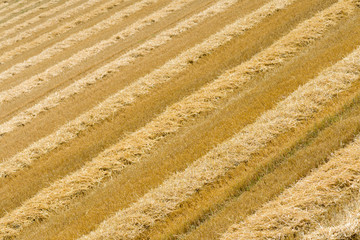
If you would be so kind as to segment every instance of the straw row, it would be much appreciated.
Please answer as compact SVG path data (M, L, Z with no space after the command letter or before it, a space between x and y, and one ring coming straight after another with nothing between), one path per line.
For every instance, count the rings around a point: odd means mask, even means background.
M35 13L41 9L47 9L47 10L35 15L35 16L25 21L22 21L18 24L17 24L6 30L1 33L1 40L6 39L11 35L16 33L31 25L36 23L44 18L48 17L57 13L69 7L82 1L83 0L74 0L64 1L56 0L52 0L47 3L38 7L34 8L31 10L27 11L25 15L28 15ZM4 25L9 25L21 20L24 16L24 15L19 15L5 22ZM59 1L61 4L55 7L52 7L52 5L56 5Z
M29 122L39 114L52 108L58 105L65 100L75 94L79 93L82 89L91 85L107 76L109 73L117 71L120 66L124 66L133 62L139 57L149 53L156 48L169 41L174 37L178 35L203 21L207 18L226 10L226 6L230 3L236 2L238 0L223 0L219 4L215 4L217 8L211 7L197 15L176 25L175 27L160 33L155 37L136 48L130 51L111 62L84 77L67 87L52 94L37 104L14 117L10 120L0 125L0 136L13 130L17 127L22 126ZM21 84L9 90L4 91L0 93L0 104L18 96L19 94L27 92L46 81L49 81L51 77L57 76L66 69L72 67L99 52L103 48L120 38L124 38L141 30L141 28L156 22L174 11L183 5L187 0L175 0L167 6L146 17L131 25L124 30L116 34L109 40L105 40L91 47L78 52L71 57L49 68L42 73L36 75L25 81Z
M100 122L126 106L134 103L141 95L145 95L158 85L170 80L172 76L175 76L185 69L189 62L196 62L204 53L207 54L215 47L229 40L228 36L234 36L236 29L240 30L239 33L245 28L254 24L253 20L258 16L265 17L265 10L269 14L287 5L281 1L276 1L268 4L252 14L250 18L246 17L236 22L238 25L230 24L223 30L191 49L186 51L163 66L110 97L93 109L66 125L55 133L37 142L0 165L2 170L0 174L5 176L11 172L24 167L42 155L56 148L61 144L67 142L76 137L76 135L91 126ZM240 75L246 75L251 76L255 74L269 70L279 65L287 59L291 58L294 54L299 53L307 46L321 36L320 32L324 32L328 28L339 20L339 13L347 14L351 13L353 4L348 1L346 5L342 5L335 12L332 8L333 14L328 14L328 17L318 17L317 21L307 22L300 27L265 51L257 55L253 60L239 66L234 73L227 73L234 75L234 79L238 79ZM228 84L225 77L220 79L224 84ZM1 126L6 131L6 123ZM55 95L60 98L63 95ZM46 105L46 110L49 106L50 105Z
M180 7L175 0L171 4L138 21L117 33L107 40L103 40L91 47L80 51L69 58L49 68L42 73L36 75L16 86L6 91L0 92L0 105L4 102L9 101L25 93L29 92L36 87L50 80L51 78L59 75L66 70L74 67L84 61L88 58L93 56L120 41L120 39L124 39L138 32L145 27L167 16ZM222 0L203 11L182 21L172 28L164 31L158 34L153 38L136 48L128 52L117 58L117 62L122 63L117 65L112 63L102 68L99 72L108 73L109 71L118 71L118 67L127 65L135 61L140 56L144 56L160 46L165 44L175 37L199 24L209 18L226 10L239 0ZM76 92L68 92L68 95L62 95L62 100L64 100L73 94L78 93L79 88L76 88ZM89 86L83 83L82 86ZM84 77L89 79L90 77Z
M137 12L150 5L159 1L160 0L143 0L133 4L128 7L117 12L109 17L98 23L90 27L79 32L73 34L68 37L62 41L56 43L43 51L37 55L30 58L21 63L16 64L11 67L0 74L0 82L10 78L19 73L30 67L40 63L48 59L78 43L83 41L96 34L115 25L124 20L128 16ZM182 5L186 2L193 1L194 0L184 0L178 4Z
M358 197L351 202L350 206L347 205L343 211L335 215L336 221L333 225L329 226L324 226L323 224L319 224L316 230L306 235L302 238L310 240L313 239L333 240L344 239L358 239L360 236L360 204L359 197ZM325 224L329 225L329 223Z
M310 230L315 228L320 222L325 220L332 208L346 203L355 195L359 195L360 185L360 138L358 137L353 143L332 155L328 162L284 192L275 200L267 204L243 222L237 225L232 226L228 233L225 234L223 239L284 239L290 237L299 237ZM357 53L358 57L352 59L357 61L356 65L360 64L359 53ZM357 66L357 77L359 76L360 68ZM341 67L345 70L348 66L342 65ZM332 79L337 75L328 77ZM320 87L318 91L322 91ZM352 68L355 65L351 64Z
M66 143L77 137L80 132L84 131L92 126L101 122L127 106L133 104L139 97L148 93L154 88L161 84L171 80L175 76L183 71L191 64L190 61L196 62L202 57L207 54L211 54L215 49L229 41L236 36L242 34L246 31L252 28L268 16L283 8L292 1L285 4L273 1L253 13L236 21L235 23L227 25L223 30L211 36L202 43L197 45L181 54L177 57L167 62L166 64L110 97L97 106L62 127L54 133L38 141L6 161L0 164L2 171L0 176L5 177L29 165L34 161L43 155L57 148L62 144ZM8 132L7 127L11 128L11 125L2 125L2 132Z
M349 88L354 81L360 76L360 47L354 53L321 74L316 78L298 89L273 109L265 113L254 123L246 127L231 139L221 144L192 164L182 172L173 175L156 189L152 190L128 208L120 211L100 225L98 229L90 234L81 238L82 240L97 239L120 239L134 239L158 221L164 220L166 216L179 207L181 203L196 193L205 185L213 182L243 162L249 161L251 156L279 135L296 127L308 119L313 117L315 113L324 108L325 104L331 101L333 97ZM249 239L252 233L250 231L244 239ZM258 222L245 224L251 226ZM281 211L278 208L275 212Z
M5 12L10 13L14 13L15 10L20 8L22 11L24 6L27 7L27 6L32 4L32 1L28 1L28 2L24 4L24 1L17 1L15 2L10 3L8 2L2 4L6 5L2 7L0 11L0 14L4 14ZM23 3L24 5L20 7Z
M19 5L23 4L23 1L19 1L15 4L11 5L11 7L7 8L4 9L0 11L1 19L0 17L0 22L5 20L5 19L10 17L12 15L17 14L21 14L22 12L26 13L26 9L30 9L37 6L40 3L38 2L29 1L29 2L24 4L23 6L19 7ZM47 1L44 1L40 4L45 4L43 3ZM2 24L0 24L0 28L2 28Z
M229 25L217 33L211 36L203 42L188 50L168 62L163 66L144 78L140 79L139 82L130 86L125 90L137 89L138 92L136 96L148 93L150 85L145 88L145 82L152 78L157 79L157 84L152 80L152 87L167 81L173 76L186 69L187 66L191 65L191 61L195 63L202 57L209 54L217 48L228 42L236 36L242 34L262 21L267 16L266 14L272 15L276 9L281 9L272 2L253 13ZM45 99L32 107L14 117L8 121L0 125L0 136L12 131L17 127L24 125L40 114L60 104L65 99L84 88L93 84L126 63L121 57L99 69L95 72L83 78L66 88L49 96ZM118 104L117 98L122 96L120 92L120 96L116 95L112 98L108 99L107 102L101 105L107 106L108 111L100 110L103 116L98 118L100 122L105 119L116 111ZM145 44L151 44L151 41ZM140 55L136 54L135 57Z
M62 208L71 204L72 200L82 194L86 193L113 174L118 174L128 165L140 162L144 155L149 153L153 149L156 144L167 136L174 133L188 122L197 117L200 113L212 110L217 106L219 99L226 98L233 90L237 88L237 75L233 71L229 71L212 83L206 86L199 91L170 107L163 113L145 126L137 131L129 135L113 146L101 153L90 162L86 163L84 167L72 174L67 176L62 179L57 181L47 188L42 190L32 198L26 201L22 206L3 217L0 221L0 231L6 236L16 235L24 227L30 224L35 220L47 218L49 214L57 211ZM323 90L319 94L326 95L325 102L331 98L329 91L334 89L334 94L346 89L351 85L351 78L346 85L335 81L329 88L327 96ZM235 139L224 145L227 146L226 153L231 153L231 149L235 144L239 145L240 138L244 133L240 133ZM192 176L176 178L184 180L186 183L195 181L205 179L204 175L196 177ZM227 165L222 168L221 163L219 167L210 166L213 171L211 174L205 173L207 175L213 176L222 170L226 172ZM176 191L166 191L170 194L172 193L176 194L178 189L185 186L184 182L177 185L178 182L171 187ZM263 126L263 122L270 118L274 118L275 113L268 113L264 119L260 117L259 124ZM206 162L204 167L200 163L195 165L192 169L186 172L194 173L194 168L198 170L210 165ZM252 140L254 132L245 130L245 140ZM301 102L302 98L293 93L296 102L303 106ZM309 87L313 91L319 88L313 86L319 82L323 83L319 80ZM269 141L268 138L260 140L259 146L265 145L264 141ZM347 59L344 64L351 66L355 64ZM351 67L344 70L345 74L350 75ZM272 121L265 126L273 128L274 121ZM228 85L224 86L225 79L229 81ZM305 111L304 115L314 113ZM250 147L249 151L258 148ZM244 78L249 78L246 72ZM241 84L243 80L241 78L238 84ZM327 75L321 80L327 79ZM263 132L270 129L265 128ZM155 204L160 207L164 205ZM339 75L343 73L339 71ZM216 156L220 156L217 152ZM264 68L266 64L264 61ZM230 157L230 155L224 155Z
M0 48L5 48L3 47L9 46L34 35L35 33L40 31L48 27L57 26L57 28L41 35L35 39L29 42L27 42L15 48L5 52L0 57L0 65L7 61L21 54L30 49L34 48L63 34L72 29L79 24L86 22L93 18L106 13L112 8L118 5L123 2L130 1L128 0L118 1L114 0L103 4L95 8L88 9L102 0L90 0L74 8L72 8L67 11L55 16L36 26L30 29L23 31L19 33L13 37L5 39L0 42ZM65 19L75 16L80 12L88 8L87 12L78 16L75 19L65 23ZM60 22L62 25L58 26Z

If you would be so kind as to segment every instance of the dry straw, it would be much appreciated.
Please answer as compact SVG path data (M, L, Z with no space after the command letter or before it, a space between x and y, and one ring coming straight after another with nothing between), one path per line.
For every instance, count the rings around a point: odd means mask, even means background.
M101 41L93 46L78 52L69 58L49 68L42 73L36 75L16 86L6 91L0 92L0 104L6 101L10 101L24 93L26 93L54 77L59 75L64 71L73 67L107 48L132 35L149 25L167 16L182 6L180 6L178 1L173 1L171 4L138 21L110 37L109 39ZM174 27L168 30L165 30L136 48L127 52L116 59L116 60L97 71L98 72L108 73L111 69L112 72L118 71L118 67L127 65L137 60L140 56L142 57L159 47L165 44L175 37L203 22L207 19L227 10L231 6L239 0L222 0L209 7L205 10L180 22ZM70 95L64 96L63 94L63 100L71 96ZM91 78L92 74L91 74L84 78Z
M194 22L192 23L184 21L175 27L161 33L162 35L157 35L155 38L151 39L135 49L132 50L93 72L89 74L65 88L52 94L37 104L14 117L10 120L0 125L0 136L13 130L17 127L25 124L29 122L39 114L52 108L58 105L63 101L73 95L79 93L82 89L91 85L107 76L109 73L116 72L120 66L124 66L134 61L139 57L144 55L168 41L173 37L189 29L198 23ZM96 45L79 52L68 59L61 62L49 68L45 72L36 75L23 83L7 91L0 93L2 101L11 99L21 93L29 91L44 81L49 81L50 77L56 76L66 68L75 65L85 58L97 53L100 48L110 44L133 33L150 24L171 13L176 9L184 5L185 1L182 0L178 1L173 1L170 5L131 25L129 27L115 35L107 41L103 41ZM201 13L196 17L199 20L204 17ZM222 7L214 12L218 12L225 10ZM174 32L174 29L179 31ZM168 36L166 39L166 33Z
M229 25L219 32L213 35L200 44L184 52L174 59L170 60L166 64L127 88L126 90L132 92L136 91L132 98L148 93L150 87L152 88L171 79L171 77L185 70L188 65L192 62L197 62L203 56L209 54L217 48L229 41L234 37L242 34L252 28L266 17L273 14L277 9L281 9L282 2L274 1L251 14ZM39 114L44 112L58 105L65 99L100 80L112 72L118 71L118 67L122 66L132 59L140 56L139 52L147 52L151 50L150 46L155 43L149 41L145 44L128 53L131 56L125 62L123 56L119 58L81 79L68 87L53 94L32 107L14 117L10 120L0 125L0 135L13 131L16 127L24 125L29 122ZM96 111L102 112L102 117L96 119L103 120L123 106L119 104L117 99L122 98L122 91L118 94L113 96L103 103L101 108ZM145 82L151 82L151 86ZM90 125L97 123L93 121ZM126 104L130 104L129 99ZM161 41L165 40L162 37Z
M100 225L97 230L81 238L81 240L100 239L134 239L158 221L165 219L167 215L179 207L181 203L197 192L205 185L213 182L243 162L249 161L251 156L279 135L292 129L311 118L319 111L325 107L337 94L350 88L353 82L359 79L360 73L360 47L355 52L338 63L323 72L316 78L302 86L274 108L264 114L252 124L247 126L231 139L221 144L199 159L182 172L176 173L157 188L152 190L126 209L120 211ZM252 231L246 231L243 239L248 239L253 234L251 226L259 224L259 219L249 222L245 222L244 227L249 226ZM287 215L283 205L277 209L275 204L267 208L280 216ZM296 195L293 193L288 195L293 197L292 201L295 205L302 194ZM276 223L290 221L295 218L275 219ZM268 215L263 220L274 219L272 215ZM286 198L283 202L288 204L290 199ZM240 239L235 234L233 239ZM252 239L262 239L256 237Z
M37 2L30 1L26 3L24 4L24 3L24 1L19 1L14 4L10 5L9 5L0 11L1 19L0 17L0 22L4 21L5 22L4 20L11 17L11 15L19 14L16 16L19 16L22 12L26 13L27 12L26 9L31 9L37 6L38 6L39 3ZM1 29L3 27L3 23L1 23L0 26ZM20 7L21 4L23 4L25 5L22 6ZM44 2L43 2L39 4L44 4Z
M127 0L119 1L115 0L101 4L99 7L91 8L95 5L103 0L89 0L84 3L73 8L67 10L62 13L49 18L46 21L36 25L29 29L20 32L12 37L6 38L0 41L0 49L1 49L14 44L22 40L26 39L43 30L47 28L57 26L55 29L40 35L40 36L31 41L22 44L13 49L7 51L3 53L0 57L0 64L3 64L7 61L23 53L28 50L36 47L61 35L74 28L78 24L86 22L92 18L108 12L110 8L112 8ZM76 18L68 22L65 21L73 16L77 16ZM78 15L80 14L78 13L84 10L87 10L85 14Z
M130 15L135 13L152 4L160 0L142 0L131 5L126 8L119 11L100 22L90 27L79 32L73 34L68 37L62 41L56 43L48 48L44 50L39 54L35 56L31 57L23 62L14 65L0 74L0 82L10 78L19 73L30 67L40 63L45 60L50 58L70 47L78 43L87 39L95 34L100 32L113 26L117 24L123 20Z
M30 3L28 2L30 1L16 1L18 2L14 2L8 3L10 2L3 3L2 8L1 6L0 14L8 13L13 14L18 12L14 12L19 9L23 10L23 8L24 6L27 7L27 6L32 4L31 0ZM26 4L21 7L19 6L23 4ZM3 14L2 16L4 16ZM7 15L6 17L8 17ZM3 20L2 18L1 20Z
M195 63L203 56L210 53L236 36L242 34L256 25L268 16L283 8L292 1L285 2L276 0L266 5L253 13L239 20L232 24L227 25L223 30L211 36L202 43L184 52L177 57L169 61L162 66L110 97L92 109L62 127L57 131L33 144L26 149L0 164L0 177L4 177L13 173L29 165L38 158L65 143L77 137L78 134L92 126L99 123L124 108L132 104L141 96L147 94L154 88L170 80L175 76L186 69L192 62ZM5 133L10 131L17 125L31 120L35 114L40 112L44 107L49 108L61 101L65 94L61 92L54 96L57 101L53 101L53 99L45 104L36 105L38 111L27 111L22 116L0 125L1 133ZM86 79L68 90L69 91L80 91L74 87L80 88L95 82L97 78ZM98 72L101 74L107 74L107 72ZM252 62L256 64L256 60Z
M353 239L358 239L360 236L360 200L358 195L357 198L343 209L342 211L337 213L334 217L330 219L329 223L323 224L319 224L316 230L304 236L303 239L309 240L316 239L320 240L320 239L324 240ZM359 150L356 154L360 155Z
M10 101L24 93L26 93L46 82L51 80L51 78L59 75L66 70L74 67L89 58L124 39L135 34L147 26L157 22L166 17L186 4L189 1L174 1L167 6L139 20L113 35L109 39L101 41L91 47L81 50L67 59L62 61L16 86L0 93L0 104L6 101ZM122 55L96 72L108 73L111 68L116 70L120 66L128 65L133 62L140 56L144 56L156 48L168 42L174 37L188 30L209 18L224 11L239 0L222 0L203 11L181 22L169 30L165 30L138 47ZM120 65L115 66L114 62L121 63ZM91 72L86 78L93 75ZM63 97L64 100L71 95Z
M77 197L89 191L113 174L118 174L126 166L140 161L144 155L150 152L156 144L165 137L175 132L202 112L215 108L219 100L226 97L245 80L257 73L249 74L252 69L235 68L191 96L170 107L162 114L144 127L129 135L113 146L101 153L90 162L86 163L83 168L55 182L49 187L41 191L32 198L28 200L19 208L5 215L0 221L0 237L14 236L26 226L37 220L44 220L52 213L69 205ZM329 80L328 75L320 77L310 84L305 85L283 102L284 106L280 105L273 111L267 113L254 124L246 128L233 139L214 150L203 159L196 162L186 171L178 174L165 183L160 189L161 195L156 189L146 196L164 197L160 204L155 203L158 199L140 201L140 205L146 201L146 206L153 201L154 205L151 209L157 208L155 215L151 215L154 221L168 213L176 205L184 199L182 194L189 194L207 182L211 182L215 177L225 174L228 169L246 160L240 157L248 156L263 146L277 135L295 126L311 115L334 95L351 86L353 74L351 66L355 64L347 58L342 63L347 65L346 69L339 63L340 69L335 67L324 73L332 74L337 71L337 79ZM341 9L337 8L331 12L326 10L326 21L319 15L312 20L329 26L332 18L342 18L338 14ZM140 211L134 217L134 224L140 228L135 231L141 231L148 226L147 222L143 225L135 221L144 221L143 215L148 209L144 212ZM291 49L294 44L304 45L310 35L304 33L302 42L300 37L286 43ZM264 71L268 71L269 62L263 61L262 64ZM343 17L350 13L342 8ZM260 69L256 62L261 59L255 58L254 63ZM238 71L243 71L244 76L239 76ZM310 21L307 25L303 23L302 27L309 27ZM350 78L344 82L344 75ZM128 225L133 221L127 221ZM226 80L230 84L225 84Z
M332 155L328 162L284 192L275 200L268 203L253 215L249 217L242 223L232 226L228 232L224 235L223 239L279 239L298 238L310 230L315 228L320 222L325 221L332 208L345 204L354 196L359 195L360 185L360 136L353 143ZM353 68L351 72L356 72L358 78L360 71L360 52L358 48L356 56L352 56L354 61L357 61L356 65L349 63ZM340 76L338 72L334 72L334 76L330 76L331 80L339 76L344 79L344 85L350 82L348 78ZM343 65L338 66L345 70L349 66ZM310 239L319 239L319 236ZM338 239L346 239L344 238L335 238Z
M21 152L1 164L0 176L4 177L27 166L44 154L48 153L62 144L76 138L78 134L93 125L100 122L126 106L134 103L139 96L146 94L155 86L170 80L170 78L185 69L187 64L191 61L195 62L204 54L212 50L211 47L219 46L224 38L232 35L236 31L247 27L245 22L255 23L245 18L245 21L237 21L238 25L230 25L220 32L223 35L216 34L207 40L182 54L178 57L170 61L163 66L110 97L93 109L67 124L54 133L40 140ZM296 53L300 53L302 49L321 36L320 32L323 32L333 24L340 20L340 16L344 16L351 13L354 5L347 1L346 4L339 4L335 6L341 5L335 13L320 17L314 18L318 21L310 21L305 23L297 29L274 45L267 50L257 56L251 61L242 65L233 74L230 70L226 75L231 75L236 79L240 79L239 75L249 76L271 69L285 60L290 58ZM264 10L268 12L275 12L280 6L284 6L283 1L275 1L265 6L259 10ZM251 20L258 16L266 17L263 11L256 11ZM220 78L224 84L229 84L225 78ZM29 114L27 118L32 118L33 114ZM2 129L7 130L5 123ZM333 7L327 12L332 13ZM63 98L60 94L56 97ZM302 44L297 43L301 40Z
M48 17L61 11L69 7L82 1L83 0L76 0L64 1L56 0L52 0L47 3L34 8L28 11L23 15L20 15L13 18L7 21L3 24L3 27L9 26L17 21L21 22L4 31L2 31L1 36L1 40L8 38L9 36L18 32L27 27L31 26L31 25L36 23L42 19ZM40 10L42 10L43 9L48 9L45 11L43 11L39 14L37 14L33 17L27 20L23 21L19 21L26 16L35 13ZM60 2L61 2L61 4L55 7L52 6L56 4Z

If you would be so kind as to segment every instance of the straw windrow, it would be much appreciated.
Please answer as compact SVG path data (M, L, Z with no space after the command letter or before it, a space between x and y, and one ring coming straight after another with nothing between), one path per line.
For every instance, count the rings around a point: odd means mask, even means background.
M253 13L227 26L219 32L211 36L202 43L184 52L177 57L169 61L162 66L151 73L139 79L135 82L107 99L92 109L62 127L54 133L40 140L8 160L0 164L0 177L4 177L30 165L35 160L65 143L77 137L77 135L92 126L101 122L110 116L124 108L132 104L141 96L147 94L154 88L170 80L175 76L185 70L192 62L195 63L202 57L210 53L236 36L242 34L270 15L292 3L292 0L286 2L275 0L264 6ZM52 107L60 102L66 97L68 93L60 92L55 95L46 102L42 102L19 116L1 125L0 128L2 134L12 131L17 126L26 123L32 119L36 113L37 114ZM82 81L74 83L78 85L68 87L64 90L71 92L76 92L87 85L92 84L105 75L110 71L114 71L115 67L97 70L91 78L84 78ZM254 59L250 65L257 66L258 59ZM268 62L262 62L264 69ZM291 53L283 56L286 57L292 57ZM258 72L249 70L253 75ZM304 47L311 42L305 39L307 43ZM300 52L301 46L295 51ZM119 64L116 60L113 64ZM222 78L222 82L227 78ZM274 59L277 55L273 55ZM316 36L319 36L316 31Z
M121 39L125 39L140 31L147 26L159 21L160 19L164 18L182 6L180 6L177 1L173 1L171 4L136 22L127 27L106 40L101 41L93 46L80 51L69 58L47 69L43 72L34 76L18 85L6 91L0 92L0 104L6 101L10 101L24 93L28 92L40 85L48 81L53 77L60 75L66 70L74 67L78 64L119 42ZM137 60L139 56L144 56L160 46L165 44L175 37L201 23L207 19L226 10L239 0L222 0L203 11L180 22L174 27L168 30L165 30L143 44L117 58L116 62L121 63L116 66L113 62L101 68L100 72L109 73L109 68L114 69L110 72L116 72L118 67L127 65ZM67 96L63 96L63 100L71 96ZM89 74L88 76L84 78L89 78Z
M87 192L93 188L113 174L118 174L126 166L140 161L143 155L148 153L160 140L173 133L204 111L209 111L214 108L220 99L224 98L238 86L236 81L238 74L244 68L238 68L227 73L201 90L170 107L162 114L144 127L122 139L119 143L101 153L94 159L79 170L54 183L49 187L41 191L35 196L24 203L21 207L6 215L0 220L1 232L6 236L14 236L24 227L36 220L47 218L51 212L55 212L71 203L72 199ZM349 88L358 75L357 70L359 61L359 49L355 53L324 73L314 81L306 85L293 94L273 111L268 112L254 124L246 128L233 139L210 152L203 160L199 160L183 173L177 174L160 187L161 194L157 195L156 190L146 196L164 196L166 187L166 194L171 194L172 201L158 200L165 204L155 204L151 209L158 208L152 218L150 225L160 217L159 211L163 217L180 202L184 200L183 196L196 192L199 186L211 181L218 176L225 174L227 170L246 160L241 157L248 156L256 151L277 135L299 124L330 100L333 95ZM301 27L308 27L314 21L325 24L324 16L328 26L332 26L329 19L335 18L339 22L339 10L345 16L350 12L344 12L347 8L341 7L337 4L313 18ZM143 217L133 222L137 227L129 236L135 236L149 225L147 221L143 226ZM256 69L270 70L266 67L268 62L263 61L263 68L258 65ZM292 39L293 43L302 45L303 41ZM293 45L286 41L286 46L292 49ZM335 71L335 80L329 80L329 75L334 76ZM152 199L150 203L157 203L157 199ZM137 216L143 215L144 211L140 211ZM226 79L230 84L224 85ZM324 92L318 89L323 86ZM144 206L150 206L148 201ZM244 78L249 74L247 70ZM305 34L307 40L310 36ZM243 147L245 151L239 152ZM310 106L304 110L304 106ZM131 224L131 220L125 224ZM239 159L235 163L234 159ZM129 229L134 229L131 225ZM278 125L279 121L283 124ZM115 227L115 231L119 228Z
M287 190L275 200L267 204L243 222L237 225L233 225L227 233L225 233L222 239L285 239L291 237L299 237L310 230L318 226L320 222L325 220L326 216L332 208L345 204L360 192L360 136L353 143L333 154L327 163L311 174L298 182L292 187ZM330 234L328 239L346 239L346 234L342 235L335 235L339 237L333 238L336 232ZM319 239L320 235L307 235L312 239ZM352 234L348 235L348 239L352 239L353 234L357 232L352 232ZM353 58L359 63L359 58ZM360 71L358 67L357 71L358 75ZM345 70L346 66L342 66Z
M56 43L50 47L44 50L36 56L31 57L23 62L14 65L0 74L0 82L10 78L19 73L30 67L40 63L47 59L52 57L70 47L78 43L87 39L93 35L113 26L124 20L128 16L135 13L152 4L157 2L159 0L142 0L131 5L117 12L109 17L98 23L88 28L76 33L72 34L62 41ZM183 4L192 0L178 0L175 2L180 2L179 5L184 5Z
M2 23L3 27L9 26L9 25L21 20L24 16L29 15L35 13L40 9L48 9L35 16L12 27L6 30L1 33L1 40L8 38L10 35L14 34L31 25L39 21L43 18L45 18L55 14L73 5L77 4L83 0L74 0L66 1L54 0L49 1L49 2L34 8L28 11L23 15L19 15L7 21L3 24ZM55 7L51 7L58 3L61 2L61 4Z
M31 28L20 32L12 37L6 38L0 41L0 49L7 47L25 39L31 36L40 31L52 26L57 25L57 28L49 32L42 34L34 40L25 43L13 49L7 51L3 53L0 57L0 64L3 64L7 61L23 53L28 50L36 47L47 41L49 41L60 35L65 33L73 28L81 22L85 22L97 16L108 12L108 8L112 8L120 4L129 0L118 1L114 0L103 4L95 8L90 8L103 0L90 0L74 8L69 9L61 14L57 15L46 20L46 21ZM66 22L67 19L77 15L81 11L85 10L89 9L86 13L78 16L73 20ZM59 23L64 24L59 26Z
M9 2L3 4L8 4L0 9L0 15L1 13L3 17L4 16L5 17L0 20L2 20L12 14L15 14L23 10L29 6L30 6L34 3L31 1L26 1L28 2L20 1L16 1L18 2L8 3ZM8 14L3 15L6 11ZM23 6L20 6L21 5Z
M314 116L317 112L323 109L335 96L351 87L352 83L360 78L360 47L354 52L338 63L322 72L317 78L300 87L272 110L265 113L254 123L247 126L231 139L221 144L196 161L182 172L175 174L165 181L157 188L151 191L128 208L120 211L100 225L97 230L81 238L81 240L98 239L134 239L157 222L163 220L166 216L179 207L181 203L197 192L205 185L213 182L220 177L225 175L228 171L242 163L250 160L251 155L261 149L278 136L298 126ZM282 207L290 200L285 198L281 207L277 208L277 203L267 208L275 214L279 214L279 218L287 213ZM248 226L252 230L246 232L243 239L250 239L254 231L253 226L257 226L259 219L251 222L246 222L243 226ZM298 199L305 194L296 195L292 192L291 196L294 204L298 204ZM277 219L273 222L291 222L293 218L287 219ZM263 217L264 221L273 219L273 215ZM234 233L233 238L226 237L225 239L241 239ZM360 151L359 145L356 154ZM274 234L274 240L278 236ZM254 239L260 239L257 235Z
M0 17L0 22L4 21L4 23L0 23L0 28L2 28L4 24L6 19L10 19L12 15L19 14L23 13L21 12L27 13L26 9L31 9L35 7L39 7L39 3L37 2L30 1L21 6L19 5L23 4L24 1L17 1L17 3L10 5L7 7L1 10L0 11L1 19ZM46 2L47 1L44 1L40 3L40 6ZM21 16L24 17L24 16L25 15Z

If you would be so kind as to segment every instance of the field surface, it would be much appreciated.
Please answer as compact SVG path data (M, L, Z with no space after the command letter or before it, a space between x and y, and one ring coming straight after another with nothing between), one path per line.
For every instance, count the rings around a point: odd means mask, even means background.
M0 239L48 240L143 239L227 239L360 239L360 0L67 0L2 0L0 4Z

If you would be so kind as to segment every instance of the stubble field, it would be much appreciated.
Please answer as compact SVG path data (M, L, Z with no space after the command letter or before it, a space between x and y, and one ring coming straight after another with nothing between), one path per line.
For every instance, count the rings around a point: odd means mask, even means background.
M360 239L360 0L67 0L9 0L0 2L0 239L82 239L187 239Z

